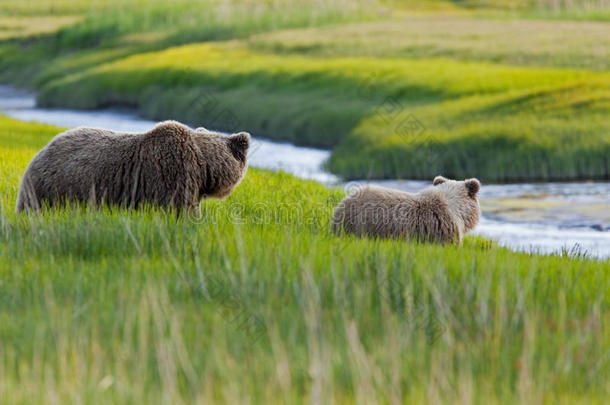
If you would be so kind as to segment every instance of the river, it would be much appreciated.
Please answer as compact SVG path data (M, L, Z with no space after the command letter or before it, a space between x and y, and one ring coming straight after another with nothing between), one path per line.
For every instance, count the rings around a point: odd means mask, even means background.
M584 253L590 257L610 258L610 182L576 182L565 183L483 184L480 196L483 217L473 233L496 240L499 244L515 250L543 253L552 253L564 250ZM128 132L143 132L154 126L156 122L138 117L132 110L110 109L89 111L37 108L35 102L35 94L8 86L0 86L0 110L5 115L24 121L35 121L64 127L93 126ZM302 178L317 180L329 186L343 185L338 177L324 170L323 164L330 155L330 151L253 138L249 156L249 164L254 167L276 170L283 170ZM372 183L407 191L417 191L429 185L432 181L387 180L383 181L362 181L357 184Z

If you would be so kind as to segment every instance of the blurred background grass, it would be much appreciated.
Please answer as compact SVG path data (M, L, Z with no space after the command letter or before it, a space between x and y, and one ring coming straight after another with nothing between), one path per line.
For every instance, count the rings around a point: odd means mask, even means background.
M193 2L102 2L93 6L86 2L3 2L4 11L13 19L58 18L56 31L48 32L53 23L40 24L38 32L27 29L0 42L0 80L41 90L38 102L44 106L92 109L118 104L137 108L141 115L155 119L175 118L197 126L211 121L221 130L247 129L257 136L334 149L327 168L345 178L428 178L439 173L454 177L476 176L488 182L609 179L608 83L610 32L606 23L607 1L402 1L315 1L283 0L262 2L201 0ZM200 102L210 94L233 114L217 120L215 111L202 111ZM414 117L421 129L412 134L406 129ZM181 48L175 46L201 42L207 44ZM237 121L243 128L233 128Z

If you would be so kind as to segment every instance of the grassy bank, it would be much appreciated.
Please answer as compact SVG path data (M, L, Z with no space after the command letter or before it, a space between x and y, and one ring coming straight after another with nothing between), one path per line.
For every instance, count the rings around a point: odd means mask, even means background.
M607 157L610 152L610 122L606 119L609 107L610 75L591 71L508 66L476 62L463 62L446 59L342 58L323 59L311 56L285 55L254 51L239 42L190 45L132 56L51 82L42 89L38 100L41 105L95 108L119 103L137 107L142 115L158 119L170 117L191 123L229 130L245 129L272 138L334 149L329 165L331 170L348 178L383 177L430 178L439 173L463 179L474 174L487 181L607 179L610 174Z
M574 258L513 253L480 239L466 238L462 248L334 237L328 231L330 209L341 193L286 175L250 169L244 181L225 202L205 202L206 217L199 223L176 219L167 213L143 210L139 212L72 210L17 216L13 211L19 177L32 155L59 129L0 118L0 287L0 397L11 403L73 402L94 403L294 403L306 402L362 403L518 403L601 404L610 392L609 331L610 264Z
M24 34L0 42L0 80L40 89L39 102L45 106L89 109L117 105L136 107L141 115L155 119L174 119L223 130L247 130L262 137L333 149L328 169L346 178L430 178L438 174L461 178L475 176L489 182L610 179L610 121L609 28L604 22L552 20L540 21L525 18L537 14L592 12L603 14L605 0L576 5L571 2L437 1L420 2L362 1L305 2L294 0L257 4L245 0L166 3L155 1L145 3L106 1L92 8L84 2L60 3L50 11L40 1L42 11L58 18L65 14L77 15L79 21L50 34ZM19 18L27 20L35 10L26 4L12 6Z

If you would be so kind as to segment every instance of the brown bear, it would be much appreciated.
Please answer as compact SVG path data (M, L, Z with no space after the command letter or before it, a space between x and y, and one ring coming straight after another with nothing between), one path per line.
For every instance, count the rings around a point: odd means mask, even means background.
M55 136L32 160L26 170L21 182L16 207L17 211L38 209L46 204L52 206L75 202L79 203L106 204L137 208L143 204L164 207L175 206L179 211L195 209L198 214L200 202L205 197L222 198L228 196L244 177L247 169L247 152L250 142L250 135L245 132L227 136L202 129L194 130L176 121L164 121L148 132L139 134L117 133L109 130L82 127L70 130Z
M360 236L369 236L387 238L409 238L423 241L460 244L464 233L474 228L480 217L480 209L478 199L480 183L476 178L463 181L449 180L439 175L433 181L433 185L417 193L409 193L376 186L365 186L341 201L334 211L332 228L335 233L339 234L343 232Z

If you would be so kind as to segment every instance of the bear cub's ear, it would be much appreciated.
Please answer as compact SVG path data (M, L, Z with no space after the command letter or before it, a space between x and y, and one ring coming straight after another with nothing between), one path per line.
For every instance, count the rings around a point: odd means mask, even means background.
M246 152L250 145L250 134L246 132L241 132L236 134L230 135L228 138L229 146L233 153L240 156L245 156Z
M436 185L444 183L448 181L448 179L447 179L442 176L436 176L433 181L433 185L436 186Z
M480 183L477 178L473 178L471 179L465 180L465 185L468 191L468 196L470 197L474 197L479 192L481 184Z

